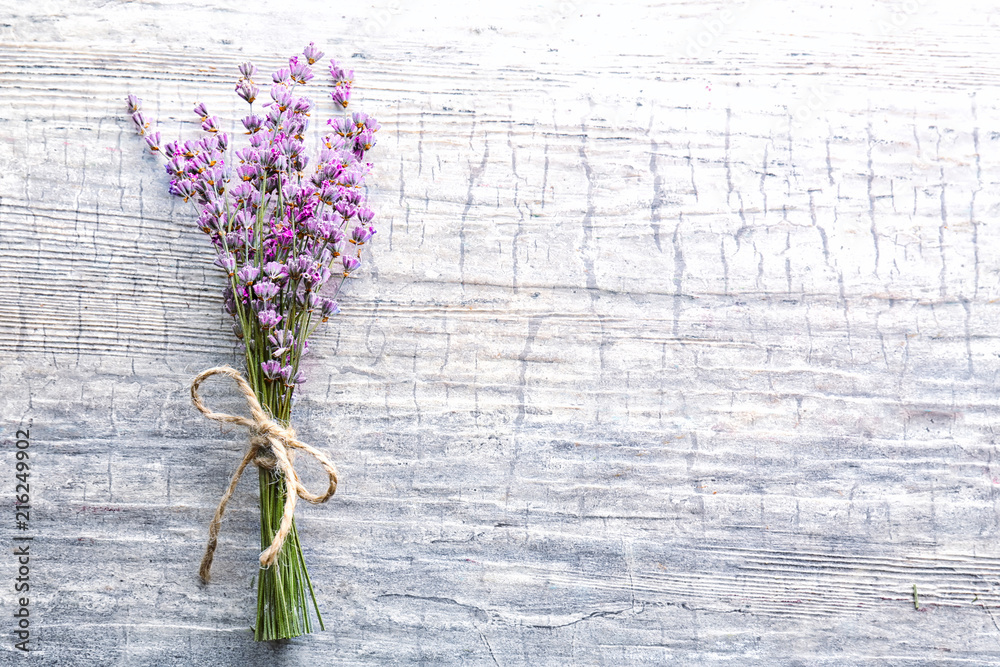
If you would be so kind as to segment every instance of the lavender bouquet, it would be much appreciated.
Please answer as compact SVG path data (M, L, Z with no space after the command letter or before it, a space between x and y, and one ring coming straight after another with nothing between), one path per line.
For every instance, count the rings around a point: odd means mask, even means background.
M312 613L324 628L293 519L296 497L315 503L326 501L337 489L336 467L323 453L298 440L291 426L293 392L305 379L298 366L317 327L341 311L336 300L345 280L360 269L362 248L375 233L363 186L372 165L364 160L381 125L365 113L347 114L353 76L331 59L329 69L333 81L332 100L343 115L331 118L316 160L312 166L303 146L313 102L295 91L313 79L312 66L325 56L312 44L271 75L270 101L254 106L260 92L255 65L240 64L236 92L250 107L242 122L250 144L235 151L217 119L200 103L194 108L205 134L200 139L163 143L133 94L126 98L131 121L152 152L165 158L170 193L196 205L198 227L207 235L226 279L222 308L234 320L232 328L245 359L245 375L225 366L206 370L195 379L191 388L194 405L212 420L245 425L250 431L250 446L224 494L212 522L200 574L207 583L223 512L244 469L252 462L259 472L261 548L255 640L290 638L313 631ZM197 390L201 382L215 373L233 377L246 398L253 418L214 413L203 405ZM324 493L312 494L303 487L293 467L295 449L313 455L326 470L330 484Z

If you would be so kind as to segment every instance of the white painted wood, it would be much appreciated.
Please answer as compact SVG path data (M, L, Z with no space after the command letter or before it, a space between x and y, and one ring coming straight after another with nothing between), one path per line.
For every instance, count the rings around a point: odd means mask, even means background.
M988 3L669 3L366 4L337 7L309 0L295 13L255 0L224 4L56 2L5 3L0 30L0 375L4 470L12 470L15 429L32 424L33 636L37 664L792 664L987 664L1000 660L996 410L1000 146L995 7ZM342 317L317 340L295 421L304 438L331 451L344 474L333 501L299 511L299 528L330 630L275 647L250 640L257 513L254 484L241 484L224 525L211 586L198 585L197 569L211 514L244 444L243 433L221 431L191 408L186 386L198 370L236 360L219 311L221 280L189 211L167 197L163 175L124 121L122 97L134 91L169 131L193 132L191 108L199 100L233 120L235 64L250 58L267 71L311 40L356 69L356 106L383 121L371 193L382 222L368 272L349 286ZM13 610L14 559L0 558L3 610ZM219 382L208 389L210 405L238 411L236 392ZM18 661L4 616L3 662ZM15 492L10 472L0 487L9 508ZM12 516L0 522L10 546Z

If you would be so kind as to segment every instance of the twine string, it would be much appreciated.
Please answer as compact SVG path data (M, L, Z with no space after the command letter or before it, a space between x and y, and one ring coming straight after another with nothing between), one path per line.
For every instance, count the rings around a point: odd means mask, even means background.
M236 370L227 365L205 370L195 377L191 386L192 403L207 418L220 422L245 426L249 430L250 444L221 499L209 528L209 538L199 571L202 580L207 583L210 578L210 570L225 509L246 467L251 463L260 468L276 470L284 477L286 491L283 511L279 527L269 547L260 554L261 567L267 567L274 563L291 529L297 497L315 504L324 503L336 492L338 478L335 465L324 453L297 439L294 429L278 423L264 410L246 379ZM197 390L204 380L214 375L224 375L233 379L246 400L252 418L215 412L206 407ZM328 489L320 494L313 494L304 487L293 465L295 449L301 450L315 458L325 470L329 479Z

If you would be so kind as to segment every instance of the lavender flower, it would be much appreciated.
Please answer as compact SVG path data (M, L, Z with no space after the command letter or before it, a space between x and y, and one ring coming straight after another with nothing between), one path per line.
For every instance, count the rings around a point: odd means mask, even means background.
M289 68L281 68L272 74L272 79L275 84L282 84L287 83L291 76L291 72Z
M150 124L146 119L142 111L138 110L131 114L131 118L135 127L140 135L144 135Z
M303 50L303 54L307 59L309 65L312 65L324 57L324 53L315 47L314 43L310 42L308 46Z
M330 299L324 299L322 304L321 311L322 321L325 322L331 317L340 313L340 308L338 303Z
M277 262L268 262L263 268L265 273L271 281L280 282L284 282L288 276L287 269L284 264Z
M297 83L301 84L305 84L314 77L311 68L305 63L300 62L297 57L293 57L289 61L290 78Z
M156 152L160 150L161 133L157 131L158 132L147 133L144 138L151 151Z
M236 265L236 259L231 253L224 253L219 255L218 255L214 263L225 270L230 277L234 274Z
M332 118L324 126L320 152L311 158L304 150L314 104L298 87L314 80L314 67L325 55L313 42L271 75L267 86L270 99L261 109L240 118L250 144L230 150L230 137L220 129L225 124L201 102L193 108L203 131L198 138L164 142L142 109L142 100L130 93L125 100L129 119L152 153L163 155L170 193L198 206L197 226L207 235L216 253L216 261L229 279L223 307L236 321L235 335L246 342L247 361L255 367L262 361L254 355L278 353L284 363L273 369L271 380L280 376L279 369L291 364L289 383L298 376L297 363L308 347L307 337L319 320L326 321L341 310L336 301L321 294L336 273L331 291L339 291L341 279L357 272L362 264L360 252L376 234L364 184L371 168L367 154L375 146L379 123L363 111ZM239 98L252 106L261 94L257 67L249 62L240 63L234 89ZM348 107L355 73L330 60L329 70L333 85L331 97L339 109ZM290 401L291 391L280 400Z
M247 79L243 79L238 82L235 89L239 97L240 97L252 105L260 91L259 87Z
M366 228L362 226L358 226L353 229L350 242L357 245L362 245L369 240L376 232L375 228L370 226Z
M294 346L295 342L294 336L288 331L283 330L276 332L268 337L268 340L274 348L271 354L272 358L279 358L288 352Z
M359 268L361 264L361 260L359 258L351 256L345 256L341 257L343 269L343 276L346 278L351 273Z
M280 377L281 365L277 360L268 360L259 364L265 380L266 381L272 382Z
M240 283L246 285L252 284L260 274L260 270L257 266L247 265L240 269L237 275Z
M261 326L264 330L270 330L277 326L283 318L274 310L262 310L257 313L258 319Z
M340 87L349 87L352 85L354 73L353 70L346 71L338 65L338 63L332 58L330 62L329 70L335 86Z
M254 285L253 290L255 295L259 298L269 301L274 298L278 294L280 290L278 286L272 282L268 281L264 281Z
M348 105L350 96L350 86L337 86L331 94L332 100L336 103L342 105L345 109Z
M243 78L250 80L256 74L257 68L253 64L249 62L245 62L238 66L238 70Z

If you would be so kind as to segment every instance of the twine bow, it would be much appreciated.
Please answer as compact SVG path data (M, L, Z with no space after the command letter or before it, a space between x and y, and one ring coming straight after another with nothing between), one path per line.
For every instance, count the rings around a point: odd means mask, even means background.
M246 466L252 462L259 467L280 470L285 480L286 489L284 509L279 527L269 547L260 554L260 563L264 568L274 563L291 529L297 497L315 504L323 503L334 494L337 486L337 471L332 461L320 451L297 439L294 429L284 427L272 419L262 407L249 384L238 371L228 366L209 368L197 375L192 382L191 395L194 406L208 418L216 421L246 426L250 433L250 445L220 501L209 529L209 539L199 572L203 581L208 582L223 513ZM198 393L198 388L205 379L216 374L226 375L235 380L239 389L246 399L252 418L213 412L205 406ZM302 485L293 465L295 449L300 449L314 457L324 468L329 478L329 485L324 494L312 494Z

